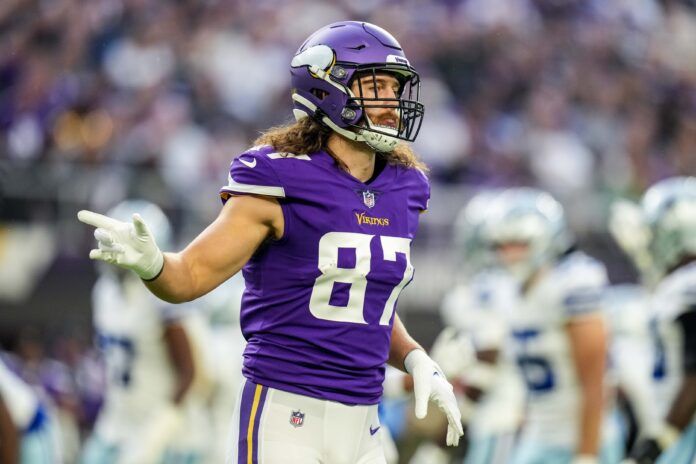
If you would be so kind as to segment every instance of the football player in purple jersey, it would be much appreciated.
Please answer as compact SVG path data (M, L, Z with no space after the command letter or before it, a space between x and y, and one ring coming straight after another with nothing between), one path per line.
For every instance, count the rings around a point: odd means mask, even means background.
M435 402L448 416L447 444L456 445L464 432L452 388L437 365L408 334L394 310L400 291L411 281L414 270L410 260L410 244L416 232L420 213L426 210L430 188L421 163L404 142L416 139L424 109L419 100L420 79L395 38L374 24L347 21L332 24L318 30L303 43L292 60L291 73L295 122L264 133L253 147L233 160L221 197L224 205L217 219L181 252L162 254L143 220L136 214L128 224L86 210L77 214L80 220L95 227L98 249L90 251L90 257L134 270L154 294L171 303L198 299L242 269L246 285L239 317L246 342L243 367L245 381L234 413L232 463L384 463L377 412L386 362L413 374L416 416L425 417L429 400Z

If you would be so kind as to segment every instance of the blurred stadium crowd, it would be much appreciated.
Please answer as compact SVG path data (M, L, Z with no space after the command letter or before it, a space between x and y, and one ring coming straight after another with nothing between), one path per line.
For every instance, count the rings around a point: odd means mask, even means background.
M433 314L454 267L449 247L454 216L472 193L483 187L533 185L551 192L565 207L575 232L605 261L615 280L631 280L627 262L617 264L605 227L609 201L620 196L637 198L652 182L673 175L696 175L696 5L691 0L339 0L328 2L305 0L196 1L192 0L3 0L0 4L0 311L2 344L13 349L18 369L29 382L42 386L84 434L91 427L100 398L99 364L84 326L70 327L71 313L88 304L88 292L74 296L79 303L55 303L50 325L22 318L36 284L48 270L70 276L78 265L85 269L90 231L76 223L75 212L85 207L102 212L128 196L150 199L168 212L182 241L188 240L218 213L217 189L226 182L228 164L262 129L290 120L288 65L297 45L317 27L340 19L361 19L381 25L397 36L421 76L426 115L415 148L432 170L433 197L413 253L418 273L402 300L402 309ZM77 272L75 283L86 274Z
M263 128L289 120L287 65L298 43L320 24L348 17L368 20L394 31L424 79L423 88L428 115L416 148L430 166L435 184L496 185L537 184L568 202L581 201L584 207L576 215L596 216L599 204L592 198L607 193L636 194L654 180L672 174L693 173L696 160L688 155L696 143L696 49L696 20L691 2L674 0L600 1L548 0L478 0L429 2L364 0L355 2L267 1L218 2L123 0L33 2L8 0L0 11L2 30L0 125L5 192L4 218L34 219L46 202L62 200L55 195L39 199L41 182L73 181L88 172L97 178L81 192L63 193L69 200L104 207L133 192L156 197L168 206L212 215L216 208L198 194L204 186L221 184L229 160ZM27 182L26 173L43 167L50 175ZM153 175L148 184L136 182L144 171Z

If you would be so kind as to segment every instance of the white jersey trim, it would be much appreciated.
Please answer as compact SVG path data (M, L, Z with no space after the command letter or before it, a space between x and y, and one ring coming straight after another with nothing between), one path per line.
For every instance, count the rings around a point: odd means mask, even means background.
M262 186L238 183L228 176L228 184L221 190L226 191L244 193L248 193L285 198L285 192L283 187L275 186Z
M299 155L287 152L274 152L269 154L268 152L267 157L271 159L275 159L290 158L304 160L310 160L311 162L311 157L305 154Z

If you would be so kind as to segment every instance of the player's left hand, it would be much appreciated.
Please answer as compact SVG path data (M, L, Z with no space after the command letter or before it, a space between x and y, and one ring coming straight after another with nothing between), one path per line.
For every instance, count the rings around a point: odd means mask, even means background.
M441 369L423 350L416 349L409 352L404 361L405 368L413 377L415 401L415 414L417 418L422 419L427 415L428 402L433 401L446 415L448 422L448 428L446 442L448 446L457 446L463 433L463 426L461 420L461 415L452 386L446 379Z

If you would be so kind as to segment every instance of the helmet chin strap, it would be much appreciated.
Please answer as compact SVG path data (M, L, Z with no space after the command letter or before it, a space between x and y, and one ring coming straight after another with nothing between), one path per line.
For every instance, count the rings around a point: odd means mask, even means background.
M339 127L325 115L321 120L334 131L339 134L350 140L366 143L369 147L378 152L392 152L398 142L397 138L384 134L377 133L366 129L362 129L357 132L355 132Z
M361 131L363 140L366 144L378 152L389 152L393 151L398 141L397 139L391 136L386 135L364 130Z
M380 128L380 130L387 132L393 132L393 136L364 129L360 131L364 142L373 149L379 152L392 152L399 140L395 137L397 130L392 128ZM368 115L364 113L368 128L373 130L374 126Z

